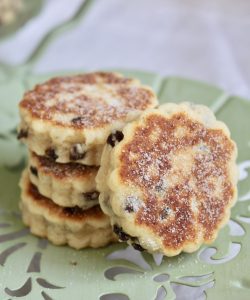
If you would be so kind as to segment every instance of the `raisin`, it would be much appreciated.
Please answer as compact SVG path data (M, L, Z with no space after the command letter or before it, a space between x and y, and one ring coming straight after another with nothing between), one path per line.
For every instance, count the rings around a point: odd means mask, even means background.
M85 200L89 201L98 200L99 196L99 192L95 191L93 192L89 192L83 193L84 197Z
M81 120L84 118L81 117L75 117L77 118L73 118L71 121L72 123L77 125L80 124L81 124Z
M167 207L163 209L160 214L160 217L162 220L167 218L167 217L170 213L171 209L168 207Z
M63 208L63 212L68 215L75 215L80 214L81 216L82 212L82 209L80 207L76 206L74 207L65 207Z
M160 192L164 190L163 185L163 181L161 178L157 183L155 187L155 190L158 192Z
M30 169L31 173L37 177L38 177L38 171L36 167L30 166Z
M47 150L46 148L45 155L54 160L55 160L59 157L58 156L53 148L48 148Z
M135 250L141 251L141 252L145 250L140 244L136 243L133 243L131 244Z
M23 129L21 129L18 134L17 137L17 139L27 138L28 136L28 131Z
M110 134L107 139L107 143L113 147L115 146L116 142L121 142L119 141L123 140L124 136L122 132L121 131L117 131L115 132Z
M79 160L84 158L86 154L86 152L84 152L81 145L79 144L74 145L71 149L70 154L70 160L74 160L73 161Z
M132 237L126 233L122 230L122 228L117 225L114 225L113 229L114 233L118 236L119 240L123 241L127 241Z
M125 211L130 212L128 213L134 212L134 208L132 204L133 203L127 203L125 207Z

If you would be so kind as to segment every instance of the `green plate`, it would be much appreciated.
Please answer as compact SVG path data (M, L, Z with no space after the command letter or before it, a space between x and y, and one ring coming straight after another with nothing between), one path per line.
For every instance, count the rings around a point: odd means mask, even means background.
M15 137L18 120L17 104L25 90L53 75L39 75L21 73L11 73L0 78L0 204L0 299L62 299L99 299L103 300L110 299L172 299L194 299L201 295L207 294L208 299L249 299L250 295L250 241L249 237L250 229L250 177L248 173L250 166L250 102L238 97L228 95L218 88L203 83L181 78L163 78L158 75L134 71L122 71L126 75L137 77L143 82L153 87L157 93L161 103L188 101L205 104L213 109L219 119L225 122L230 128L233 139L237 142L239 151L238 162L240 171L239 194L238 202L233 209L230 223L220 233L218 238L211 247L204 247L195 253L191 254L182 254L173 258L163 258L159 255L152 256L145 253L140 253L123 244L114 245L98 250L88 249L79 251L73 250L68 247L58 247L32 236L22 223L18 207L20 192L18 186L18 181L23 167L26 154L24 147L18 143Z
M22 0L23 4L23 8L22 9L17 15L16 19L11 23L7 25L4 25L0 26L0 39L8 36L12 34L16 31L22 26L29 20L38 14L42 7L44 1L42 0Z

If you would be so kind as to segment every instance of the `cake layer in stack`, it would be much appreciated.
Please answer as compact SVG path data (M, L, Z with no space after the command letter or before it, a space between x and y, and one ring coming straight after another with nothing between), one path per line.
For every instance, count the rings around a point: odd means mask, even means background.
M21 120L18 136L29 148L29 159L27 168L23 172L20 185L22 191L20 205L24 221L35 235L48 238L52 242L58 245L67 244L78 249L88 247L101 247L115 240L110 223L109 217L103 214L100 208L98 199L99 193L96 189L95 179L99 166L103 147L107 143L114 145L123 138L122 130L126 123L136 119L145 109L153 107L157 104L157 100L152 90L142 85L137 80L125 78L121 74L97 72L81 75L55 78L35 87L32 91L27 92L19 105Z
M56 204L55 201L43 195L40 191L37 186L33 184L30 178L28 169L23 171L20 186L22 191L21 196L21 209L24 223L29 226L32 233L41 237L48 238L53 243L57 245L67 244L72 247L78 249L88 247L98 248L106 245L115 240L110 224L109 218L103 214L98 204L86 209L81 208L78 206L64 206Z

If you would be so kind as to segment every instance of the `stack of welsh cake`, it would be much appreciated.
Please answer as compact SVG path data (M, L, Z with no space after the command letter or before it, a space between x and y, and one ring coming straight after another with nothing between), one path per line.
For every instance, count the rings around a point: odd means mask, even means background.
M124 78L121 74L98 72L81 75L55 78L36 86L33 90L26 93L19 106L21 119L18 136L29 148L29 156L28 167L24 170L20 183L21 191L21 207L24 223L30 227L32 234L47 238L56 245L66 244L78 249L88 247L101 247L115 240L108 216L102 213L98 201L99 193L96 187L95 178L100 164L103 147L107 143L113 146L123 138L122 129L127 123L136 119L144 110L157 106L157 100L152 90L142 85L136 79ZM109 174L103 174L106 178Z

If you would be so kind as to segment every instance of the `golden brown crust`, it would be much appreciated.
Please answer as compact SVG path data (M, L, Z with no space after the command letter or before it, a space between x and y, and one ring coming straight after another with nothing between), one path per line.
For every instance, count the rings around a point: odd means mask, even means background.
M58 77L36 86L33 90L26 93L23 99L20 103L20 108L29 112L33 118L41 120L46 120L57 126L76 129L99 128L111 123L114 120L125 119L128 114L131 110L143 110L154 105L155 97L152 91L148 88L141 86L136 80L125 78L118 74L114 73L97 72L82 75ZM65 116L62 118L57 116Z
M135 217L135 223L152 231L161 238L165 247L169 249L180 249L187 243L195 243L198 235L202 234L206 242L212 240L217 233L219 225L225 216L226 211L235 195L235 187L231 181L229 165L235 151L235 145L221 129L208 129L201 123L188 117L183 111L173 115L168 119L158 114L151 114L145 118L143 126L139 125L135 130L134 134L129 143L121 144L119 174L120 180L123 185L131 185L142 192L144 205L140 207ZM192 165L187 173L180 167L176 168L176 159L183 156L183 163L187 162L184 155L190 155ZM164 182L163 178L167 178L173 183ZM183 169L187 167L183 165Z
M95 176L97 172L99 167L95 166L87 166L82 164L74 163L65 163L63 164L57 163L51 158L36 155L33 151L30 155L31 155L34 160L35 158L37 163L37 168L45 174L50 175L59 179L67 178L70 177L75 178L79 177L83 179L88 177L91 176L91 177Z

